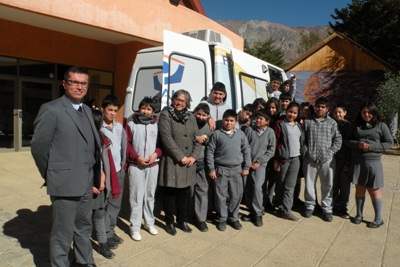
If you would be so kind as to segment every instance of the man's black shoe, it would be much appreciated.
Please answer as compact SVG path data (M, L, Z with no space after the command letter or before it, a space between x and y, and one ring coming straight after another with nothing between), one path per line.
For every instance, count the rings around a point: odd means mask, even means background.
M183 231L187 233L191 233L192 231L192 229L188 226L189 225L185 222L181 223L177 223L178 228L179 228Z
M169 235L175 236L176 234L176 230L173 224L166 224L166 229L167 233L171 234Z

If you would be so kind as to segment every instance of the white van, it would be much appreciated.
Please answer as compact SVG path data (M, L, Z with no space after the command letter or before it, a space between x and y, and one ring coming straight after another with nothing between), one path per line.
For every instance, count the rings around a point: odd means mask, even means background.
M230 40L219 33L209 30L200 30L179 34L164 30L164 46L140 50L137 55L131 74L126 94L124 110L124 122L136 111L141 100L145 97L152 97L159 100L160 108L157 112L170 104L170 98L176 90L183 89L189 91L191 96L191 108L194 109L200 101L206 98L209 94L213 84L218 81L225 84L227 92L227 102L233 109L238 110L246 104L251 103L257 98L261 97L268 100L266 85L267 86L272 75L279 77L284 81L288 79L282 69L234 48Z

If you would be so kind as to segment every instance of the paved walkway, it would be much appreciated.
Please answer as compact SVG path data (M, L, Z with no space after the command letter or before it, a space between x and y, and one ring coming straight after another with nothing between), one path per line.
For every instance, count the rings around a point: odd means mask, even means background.
M383 197L383 206L384 226L378 229L368 229L365 223L355 225L336 216L331 223L324 222L320 217L314 216L297 223L281 219L269 213L264 218L264 227L256 228L250 223L244 223L241 232L228 227L225 232L219 232L214 226L209 224L209 232L203 233L196 229L190 234L179 231L173 238L164 231L161 213L157 212L157 226L159 230L159 236L153 236L142 230L142 241L136 242L130 239L128 228L129 207L125 201L118 226L117 233L126 240L115 252L116 257L109 261L94 251L96 266L400 266L400 157L385 155L383 159L385 178L385 186L382 191ZM29 152L9 152L0 154L0 220L3 230L0 236L0 266L49 266L48 258L49 254L48 245L51 213L50 202L44 188L40 189L42 181ZM367 196L364 217L367 222L373 220L373 207ZM354 189L351 190L350 215L355 216ZM242 213L248 213L242 208Z

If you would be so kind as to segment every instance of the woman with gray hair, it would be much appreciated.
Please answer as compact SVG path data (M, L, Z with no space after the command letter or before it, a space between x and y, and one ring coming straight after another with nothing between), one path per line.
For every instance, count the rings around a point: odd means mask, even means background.
M198 135L198 128L195 117L188 109L190 106L190 93L184 90L178 90L173 95L171 99L172 103L169 107L160 113L159 124L159 133L162 143L163 157L161 158L159 172L159 180L158 184L162 187L163 191L165 219L167 232L172 235L176 235L176 230L174 224L174 210L176 205L176 220L178 228L186 232L191 232L192 230L187 224L188 207L190 195L190 186L195 185L196 160L200 151L200 144L195 141L195 136Z

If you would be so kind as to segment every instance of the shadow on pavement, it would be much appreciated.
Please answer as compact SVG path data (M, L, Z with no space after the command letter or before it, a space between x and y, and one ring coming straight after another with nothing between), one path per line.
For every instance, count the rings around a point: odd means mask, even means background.
M51 220L52 206L39 206L36 212L28 209L21 209L16 212L17 216L4 224L3 229L4 235L16 238L22 248L28 249L33 256L33 260L36 266L50 266L49 255L49 240L51 228Z

